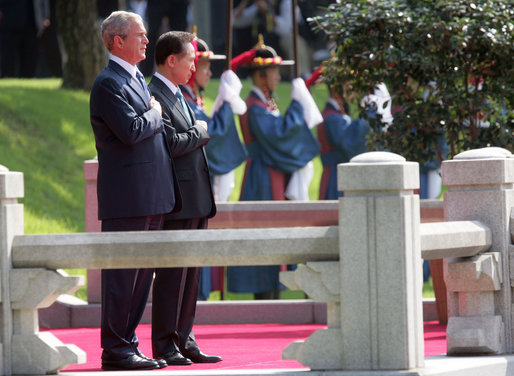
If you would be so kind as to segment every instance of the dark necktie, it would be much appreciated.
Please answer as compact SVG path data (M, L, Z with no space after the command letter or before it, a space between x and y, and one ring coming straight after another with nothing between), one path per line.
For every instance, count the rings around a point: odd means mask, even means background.
M141 85L146 95L147 102L151 101L150 100L150 95L149 90L147 86L146 82L142 74L138 71L136 73L136 77Z
M184 97L179 88L178 87L176 94L176 95L180 102L184 111L189 122L189 124L192 124L192 119L187 105Z

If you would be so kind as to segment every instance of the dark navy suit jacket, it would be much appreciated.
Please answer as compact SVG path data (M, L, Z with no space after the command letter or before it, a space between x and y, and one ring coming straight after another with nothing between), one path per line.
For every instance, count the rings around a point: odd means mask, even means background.
M213 217L216 212L216 208L210 180L208 164L204 147L209 141L210 137L207 130L199 125L193 125L189 123L180 102L167 85L154 75L151 80L149 87L152 94L162 107L164 124L168 146L170 147L182 196L182 210L178 213L166 216L167 220L187 219ZM195 120L194 113L189 109L190 117Z
M95 137L99 164L97 188L99 215L99 219L125 218L169 213L180 209L181 205L180 191L174 180L174 165L166 142L162 119L158 112L149 108L144 90L137 80L132 77L127 71L111 59L107 66L97 77L92 87L90 101L90 118Z

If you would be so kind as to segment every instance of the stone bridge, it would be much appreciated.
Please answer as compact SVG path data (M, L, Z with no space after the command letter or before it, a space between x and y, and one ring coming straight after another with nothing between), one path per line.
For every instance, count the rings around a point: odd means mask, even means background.
M1 352L1 366L5 375L56 373L67 365L85 361L85 354L74 345L64 345L49 333L39 333L37 308L47 307L61 294L73 291L81 283L80 278L63 275L60 268L105 268L258 265L302 263L296 271L283 273L280 278L288 287L304 290L312 299L327 302L327 328L315 332L304 342L292 344L283 351L284 358L296 359L311 369L311 375L504 375L512 373L512 312L510 256L512 250L511 211L514 195L514 160L508 150L487 148L463 153L443 164L443 183L449 187L444 200L445 222L421 223L419 197L413 192L419 187L418 164L391 153L373 152L356 156L350 163L338 165L338 188L345 193L339 201L338 226L327 226L292 228L202 230L196 231L23 235L23 206L16 201L23 196L23 174L2 168L0 175ZM461 356L458 360L450 357L424 358L421 295L422 288L421 259L444 259L444 271L448 292L448 354Z

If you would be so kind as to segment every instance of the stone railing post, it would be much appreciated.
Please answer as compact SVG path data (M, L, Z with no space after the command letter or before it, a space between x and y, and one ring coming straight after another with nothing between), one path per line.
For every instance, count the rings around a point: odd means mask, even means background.
M339 234L340 266L341 324L342 341L340 350L343 370L404 370L424 367L424 351L422 301L422 272L420 240L420 211L419 196L413 193L419 186L419 168L417 162L406 162L402 156L385 152L371 152L356 156L348 163L338 165L338 189L345 194L340 200Z
M38 308L46 307L53 303L59 295L75 291L83 282L82 277L69 277L63 272L35 268L27 269L13 269L11 249L14 238L24 234L24 220L23 205L17 202L17 198L23 198L24 192L23 174L19 172L10 172L5 166L0 166L0 225L1 311L0 315L2 355L0 362L3 375L30 374L49 374L56 373L70 363L85 363L85 353L74 345L64 345L49 332L40 333L38 323Z
M512 332L512 284L513 279L510 275L509 252L513 247L510 232L512 209L514 205L514 160L510 151L494 147L466 151L443 163L443 184L449 187L444 199L445 221L468 220L477 220L490 228L492 233L492 245L490 249L475 256L466 258L448 259L444 260L444 272L448 295L447 354L495 354L513 351Z
M18 203L18 198L23 198L24 194L24 189L23 174L20 172L11 172L5 167L0 164L0 268L1 272L0 287L1 291L0 298L1 306L0 319L1 331L0 344L1 348L0 369L3 375L11 375L12 371L12 337L13 327L10 294L10 285L9 281L11 268L11 247L14 236L24 234L24 222L23 205Z

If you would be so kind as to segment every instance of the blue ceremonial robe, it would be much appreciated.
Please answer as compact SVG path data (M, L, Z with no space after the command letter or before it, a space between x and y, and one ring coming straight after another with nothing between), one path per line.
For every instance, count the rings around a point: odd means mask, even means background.
M323 171L321 179L319 197L320 200L333 200L338 199L337 182L337 164L347 162L356 155L366 152L366 136L369 131L369 125L364 119L358 119L349 121L343 117L342 112L328 101L323 113L324 122L318 126L318 139L321 145L321 158L323 166Z
M287 183L291 173L303 167L320 152L320 146L305 122L303 115L303 109L299 102L293 100L284 116L270 110L267 105L257 93L252 91L246 101L248 110L240 119L244 140L250 156L247 162L240 200L244 201L253 200L284 200ZM280 266L270 266L229 267L227 278L229 291L258 293L279 290L279 276Z

